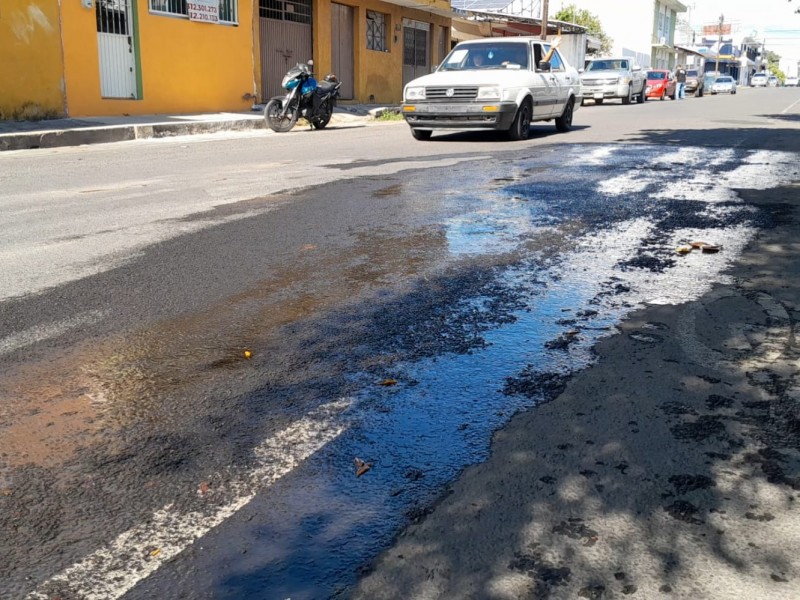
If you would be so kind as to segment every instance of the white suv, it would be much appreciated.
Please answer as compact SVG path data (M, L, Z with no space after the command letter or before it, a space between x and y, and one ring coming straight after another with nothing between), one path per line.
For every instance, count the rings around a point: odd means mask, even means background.
M538 38L515 37L511 38L487 38L462 42L453 49L434 72L409 82L404 88L402 113L416 140L429 140L434 130L472 130L489 129L505 131L512 140L522 140L528 138L531 122L554 120L558 131L569 131L572 126L573 113L581 104L581 81L578 73L551 44Z

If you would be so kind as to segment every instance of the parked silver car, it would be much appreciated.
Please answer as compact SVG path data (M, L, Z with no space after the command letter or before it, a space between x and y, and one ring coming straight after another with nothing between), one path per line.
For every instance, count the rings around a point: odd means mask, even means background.
M750 84L753 87L767 87L767 73L757 73L752 76Z
M710 93L713 95L722 93L737 94L737 88L736 81L730 76L720 76L710 85Z
M639 104L647 101L646 74L639 65L635 64L631 58L622 57L620 58L599 58L590 60L581 72L584 99L593 99L596 104L602 104L604 100L617 98L621 99L623 104L631 104L634 98Z

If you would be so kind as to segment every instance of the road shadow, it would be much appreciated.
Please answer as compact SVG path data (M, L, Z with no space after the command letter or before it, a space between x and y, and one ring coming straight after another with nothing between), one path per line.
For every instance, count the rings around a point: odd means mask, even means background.
M692 147L719 148L737 148L793 152L800 152L800 128L725 128L680 130L666 129L645 130L619 138L616 142L625 143L638 143Z
M508 139L506 132L494 131L467 131L461 132L455 131L453 132L435 132L428 142L444 142L453 141L476 142L488 142L507 141ZM546 139L552 136L559 136L564 134L557 131L551 123L544 123L538 124L534 123L530 130L530 137L526 140L521 140L520 143L527 141ZM578 131L591 128L589 126L583 125L572 125L572 131Z

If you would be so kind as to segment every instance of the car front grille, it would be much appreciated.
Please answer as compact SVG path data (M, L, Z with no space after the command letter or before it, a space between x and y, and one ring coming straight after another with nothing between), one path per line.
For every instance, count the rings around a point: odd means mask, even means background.
M458 101L473 100L477 98L478 91L478 87L426 87L426 100L454 100ZM448 90L452 90L451 94L448 94Z
M618 79L616 76L612 78L590 79L583 79L582 81L583 85L591 86L600 85L606 85L613 84L617 83Z

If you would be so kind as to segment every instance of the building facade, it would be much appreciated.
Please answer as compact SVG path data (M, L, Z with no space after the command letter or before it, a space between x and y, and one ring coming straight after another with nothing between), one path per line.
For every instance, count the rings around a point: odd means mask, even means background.
M4 0L0 12L0 79L0 119L35 119L70 116L215 112L248 110L253 104L280 93L280 82L287 69L299 62L314 60L317 75L334 71L343 83L343 99L366 103L396 103L401 100L403 83L430 70L450 50L450 0L356 0L350 3L316 0Z
M599 19L603 30L612 40L612 55L630 57L643 68L673 68L675 61L674 39L677 14L687 11L686 6L677 0L637 0L626 2L615 0L561 0L550 2L550 11L556 11L571 5L588 11Z

